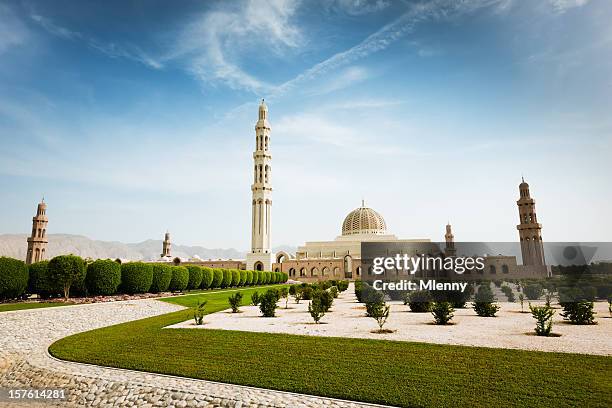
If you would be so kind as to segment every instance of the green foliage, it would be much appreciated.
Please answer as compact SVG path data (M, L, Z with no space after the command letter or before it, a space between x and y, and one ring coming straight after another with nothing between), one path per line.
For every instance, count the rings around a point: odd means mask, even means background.
M420 313L427 312L431 311L432 301L431 294L427 291L410 291L406 296L404 300L404 304L407 304L412 312Z
M197 326L198 325L202 325L203 323L203 318L206 314L205 310L207 302L206 300L202 301L198 301L197 305L193 308L194 319Z
M260 276L259 271L252 271L253 276L252 283L253 286L261 284L260 283Z
M0 257L0 299L12 299L20 297L24 292L28 286L29 273L28 268L23 261L7 257Z
M113 260L96 260L87 266L85 282L88 292L93 295L112 295L116 293L121 282L121 266Z
M223 279L221 283L221 288L226 288L231 286L232 280L233 275L231 270L227 269L222 269L223 275Z
M373 290L364 300L366 307L366 316L373 317L373 315L376 311L375 309L381 304L385 303L384 300L384 295L382 292Z
M321 298L319 296L315 296L311 301L308 306L308 310L315 323L318 324L320 320L325 314L326 310Z
M153 278L151 286L148 292L155 293L166 292L169 288L173 273L173 266L167 264L161 263L157 263L152 265L153 269Z
M169 286L169 290L175 292L181 292L186 289L189 281L189 272L186 267L178 266L172 266L172 278Z
M280 282L282 283L286 283L288 281L289 277L289 275L287 273L283 272L280 274L282 275L281 280Z
M495 315L499 309L499 306L495 302L496 300L489 285L481 285L478 291L475 296L475 300L473 304L473 308L478 316L485 317L495 317Z
M247 282L247 271L245 270L241 270L239 271L240 277L239 286L245 286Z
M338 298L339 294L338 288L336 286L332 286L329 290L329 291L333 298Z
M282 287L278 292L281 299L285 299L285 309L289 308L288 307L289 295L289 291L287 287Z
M361 303L362 303L362 299L363 285L364 285L363 281L359 280L356 280L355 283L354 291L358 302Z
M294 284L289 286L289 295L294 296L296 292L296 289L300 286L295 284Z
M213 271L213 279L209 288L213 289L216 288L220 288L222 285L224 279L225 273L224 275L223 269L218 268L214 268Z
M40 297L45 298L54 297L58 295L62 292L62 287L50 279L48 269L49 260L46 260L31 264L28 266L29 272L28 293L37 293Z
M250 286L253 285L253 281L254 277L253 271L248 270L247 272L246 270L246 279L245 284L246 286Z
M594 301L597 296L597 290L595 287L591 286L584 286L580 289L582 290L583 299L586 300L590 301Z
M264 283L266 284L270 284L272 281L272 273L268 271L264 271Z
M256 291L254 291L251 295L251 303L254 307L255 306L259 305L260 301L260 297L258 292Z
M342 292L346 291L348 289L349 285L349 281L347 280L341 280L339 281L338 281L336 286L337 286L339 291Z
M303 290L304 288L297 285L291 285L295 287L293 295L297 305L300 301L301 300L303 299Z
M580 300L582 301L566 303L562 305L563 309L563 313L561 315L564 319L569 320L572 324L584 325L595 324L594 317L595 313L593 310L594 305L592 301L584 300Z
M214 276L214 272L212 268L206 267L202 267L202 279L201 286L199 286L203 289L207 289L212 287Z
M435 324L440 325L447 325L454 316L454 310L453 305L449 302L434 302L431 307L431 312L434 318Z
M277 308L278 296L278 291L270 289L265 294L260 297L260 302L259 307L263 317L275 317L275 309Z
M506 296L509 302L515 302L515 296L512 290L509 286L505 285L504 285L500 287L502 291Z
M120 288L122 292L130 294L141 293L145 293L149 291L152 285L153 279L153 267L152 265L139 262L129 262L121 265L121 283Z
M313 295L313 288L310 286L305 286L301 288L301 299L304 300L311 300Z
M239 307L240 307L243 296L244 295L240 292L236 292L235 294L231 295L228 297L228 301L232 310L232 313L236 313L239 312Z
M187 267L189 274L189 279L187 287L190 290L197 289L201 286L203 277L203 272L202 267L195 265L188 265Z
M541 285L537 283L532 283L525 286L524 285L523 291L527 299L531 300L535 300L539 299L542 295L543 291L543 289Z
M554 309L549 305L539 306L533 306L529 303L529 307L533 317L536 319L536 326L535 331L538 336L549 336L551 332L552 328L553 322L552 318L555 313Z
M86 273L85 264L82 258L74 255L62 255L52 258L48 266L50 280L56 282L63 288L64 298L67 300L69 296L70 288L73 287L83 287Z
M366 302L367 316L374 318L379 326L379 332L383 332L383 327L387 320L389 315L390 308L384 300L384 296L379 292L381 296Z
M524 302L525 298L523 293L519 293L519 295L518 297L520 302L521 308L521 312L524 312Z
M232 278L231 285L233 287L238 287L240 283L240 271L236 269L231 269Z

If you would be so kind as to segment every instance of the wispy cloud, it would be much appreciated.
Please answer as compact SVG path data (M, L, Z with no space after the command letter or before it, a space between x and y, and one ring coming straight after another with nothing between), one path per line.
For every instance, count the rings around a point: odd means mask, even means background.
M328 94L349 87L366 80L371 77L370 73L365 67L355 66L351 66L339 72L329 79L330 80L323 81L318 85L316 85L308 89L309 90L305 93L311 96Z
M354 16L377 12L386 8L390 5L390 0L327 0L323 3L325 7L333 10L343 12L350 15L356 15Z
M27 31L25 27L8 6L0 4L0 55L12 47L24 44L28 35Z
M549 0L550 4L556 12L560 13L564 13L570 9L584 6L588 4L590 0Z

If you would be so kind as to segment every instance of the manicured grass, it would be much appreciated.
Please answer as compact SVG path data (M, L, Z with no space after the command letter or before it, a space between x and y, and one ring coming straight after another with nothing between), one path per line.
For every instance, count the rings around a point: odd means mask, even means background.
M456 406L460 407L523 406L553 407L572 406L608 407L612 393L609 375L612 370L612 357L552 353L346 338L331 338L216 330L186 329L162 329L166 326L192 318L192 311L186 310L82 333L58 341L50 347L51 354L61 359L153 372L316 395L401 406ZM191 296L163 300L181 304L195 304L198 298L208 300L207 311L212 312L228 308L227 297L231 294L222 292ZM253 289L246 289L244 303L248 303Z
M66 306L70 305L73 303L53 302L17 302L19 303L14 303L0 304L0 312L19 310L23 310L43 308L51 307Z

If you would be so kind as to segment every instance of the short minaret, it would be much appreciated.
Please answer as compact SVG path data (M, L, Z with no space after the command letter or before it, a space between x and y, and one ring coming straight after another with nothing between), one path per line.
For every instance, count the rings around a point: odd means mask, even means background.
M517 202L519 213L520 222L517 226L520 239L523 265L532 265L541 266L545 265L544 251L543 246L541 232L542 226L537 220L535 205L535 201L530 195L529 185L522 178L522 182L519 186L520 197Z
M46 214L47 205L45 204L44 197L37 207L37 212L35 217L33 217L33 222L31 236L27 239L28 245L26 259L26 263L30 264L41 261L45 259L48 242L46 235L46 232L48 221Z
M171 233L167 232L165 234L165 238L163 242L163 247L161 256L162 258L171 257L171 247L170 234Z
M272 203L271 196L272 192L271 175L270 134L271 130L268 118L268 109L263 99L259 107L258 120L255 126L256 140L256 147L253 154L254 164L254 174L252 188L252 217L251 240L252 244L251 251L247 256L246 263L246 268L250 270L262 270L271 271L273 258L270 242L271 228L271 209Z
M454 236L452 233L452 228L449 222L446 226L445 240L446 244L445 251L445 255L448 257L452 257L456 256L456 250L454 240Z

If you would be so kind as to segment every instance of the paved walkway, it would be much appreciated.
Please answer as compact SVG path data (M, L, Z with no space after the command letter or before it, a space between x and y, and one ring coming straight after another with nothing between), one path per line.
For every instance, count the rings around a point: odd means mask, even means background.
M154 300L137 300L28 310L0 313L0 406L46 406L72 407L77 406L119 407L277 407L343 407L347 408L372 407L371 405L247 387L147 373L60 361L50 356L47 351L50 344L59 339L79 332L176 311L180 306ZM6 398L6 390L12 388L29 389L52 388L66 388L66 400L33 404L21 402L9 403Z

